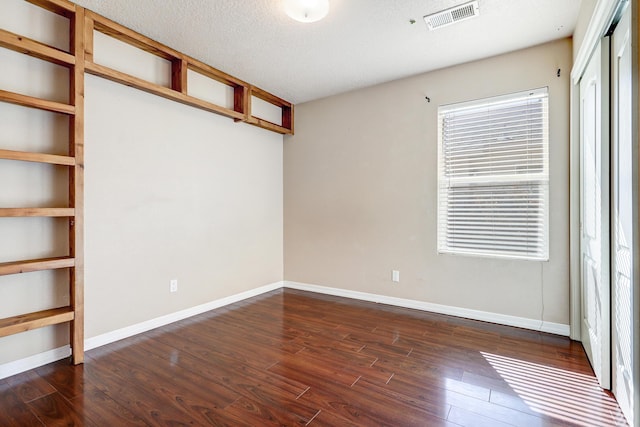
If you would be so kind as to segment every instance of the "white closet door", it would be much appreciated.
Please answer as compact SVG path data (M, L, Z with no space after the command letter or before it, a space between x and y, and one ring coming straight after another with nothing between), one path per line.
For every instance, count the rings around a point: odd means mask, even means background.
M610 388L610 334L609 219L609 165L608 64L609 60L608 39L604 39L597 48L587 66L580 83L580 133L581 167L581 241L582 341L598 380L603 388Z
M611 264L612 276L612 389L628 422L633 426L633 398L634 394L632 348L633 325L632 286L633 280L633 190L632 163L633 159L632 142L632 62L630 32L630 8L629 6L612 35L611 68L611 108L612 181L612 257Z

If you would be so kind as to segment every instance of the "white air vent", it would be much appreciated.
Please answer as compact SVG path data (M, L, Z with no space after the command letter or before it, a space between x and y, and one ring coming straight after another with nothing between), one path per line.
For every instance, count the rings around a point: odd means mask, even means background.
M479 8L478 1L476 0L432 14L424 16L424 19L430 31L465 20L479 15Z

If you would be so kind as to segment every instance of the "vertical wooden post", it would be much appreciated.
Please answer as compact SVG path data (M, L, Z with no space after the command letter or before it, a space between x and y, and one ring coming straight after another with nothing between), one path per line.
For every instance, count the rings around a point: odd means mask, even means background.
M172 61L172 77L171 88L174 90L186 95L187 93L187 78L188 72L187 61L183 58L177 58Z
M293 104L288 106L282 106L282 126L290 130L291 135L295 134L294 133L294 108Z
M94 21L91 17L84 13L84 9L83 8L84 22L84 27L83 31L84 37L84 56L82 60L84 69L84 62L89 61L93 62L94 48ZM78 10L81 7L77 6ZM76 58L77 61L81 58Z
M250 94L251 93L249 88L244 86L235 86L234 89L234 111L241 113L244 115L243 121L247 121L251 115ZM239 119L235 119L235 121L240 121Z
M75 14L71 22L71 46L76 62L71 75L70 96L70 102L75 108L75 114L70 118L69 155L75 157L75 166L70 169L69 176L69 206L75 208L75 216L70 219L69 230L69 246L70 256L75 257L75 266L70 269L70 303L74 313L74 320L70 323L71 343L73 363L79 364L84 362L84 353L84 251L84 100L85 9L76 5Z

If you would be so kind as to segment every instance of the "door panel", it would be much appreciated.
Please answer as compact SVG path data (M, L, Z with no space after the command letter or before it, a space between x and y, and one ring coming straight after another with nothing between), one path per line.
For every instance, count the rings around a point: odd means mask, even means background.
M582 329L582 341L595 373L602 388L610 388L610 288L609 265L609 157L608 72L608 39L605 39L595 51L580 82L580 134L581 178L581 249Z
M632 295L631 288L633 281L632 261L633 257L632 233L633 225L632 130L632 66L630 38L630 7L626 12L618 24L612 36L611 74L612 102L612 140L612 216L612 293L613 326L612 337L612 389L629 423L633 426L633 398L634 394L632 352Z

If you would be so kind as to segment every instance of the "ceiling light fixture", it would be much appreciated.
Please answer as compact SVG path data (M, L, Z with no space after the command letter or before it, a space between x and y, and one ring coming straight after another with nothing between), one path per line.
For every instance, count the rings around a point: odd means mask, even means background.
M329 11L329 0L284 0L284 10L289 17L300 22L309 23L318 21L325 17Z

